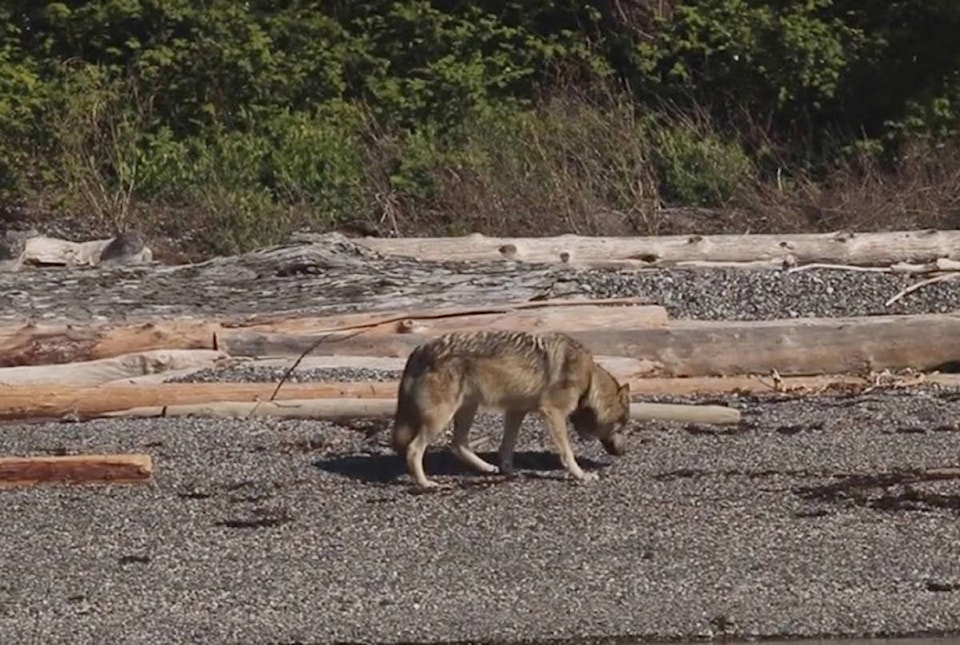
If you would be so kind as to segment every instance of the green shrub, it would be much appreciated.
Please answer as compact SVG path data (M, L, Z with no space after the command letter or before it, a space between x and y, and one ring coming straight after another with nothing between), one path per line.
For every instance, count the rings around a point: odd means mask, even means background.
M653 130L654 155L663 198L677 205L722 206L732 199L739 188L752 177L753 163L738 143L726 141L710 131L704 132L702 127L695 126L689 121L682 121Z

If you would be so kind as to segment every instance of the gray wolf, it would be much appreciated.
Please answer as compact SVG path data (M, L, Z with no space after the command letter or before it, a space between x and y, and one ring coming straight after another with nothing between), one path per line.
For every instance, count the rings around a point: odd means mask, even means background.
M450 451L465 464L479 473L512 473L514 448L521 423L529 412L538 412L547 424L562 465L576 481L593 481L598 474L584 472L574 457L565 423L569 418L579 436L597 438L609 455L624 455L623 428L629 418L629 384L620 385L610 373L595 362L590 350L566 334L502 331L450 332L417 346L408 357L401 377L392 433L392 448L406 460L407 471L421 489L440 486L424 474L423 457L428 446L453 420L454 428ZM467 438L475 415L479 408L503 411L503 436L499 451L500 468L484 460L469 448Z

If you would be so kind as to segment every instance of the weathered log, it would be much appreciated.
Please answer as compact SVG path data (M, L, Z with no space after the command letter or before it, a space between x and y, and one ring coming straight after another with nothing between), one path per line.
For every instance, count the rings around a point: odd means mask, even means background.
M331 398L327 399L291 399L279 401L219 401L204 403L193 403L162 406L146 406L101 413L99 417L110 418L189 417L241 418L271 416L328 420L366 418L388 418L392 416L396 407L396 401L391 398Z
M22 264L47 265L54 265L71 267L80 266L96 266L102 263L103 253L115 238L78 242L57 238L38 236L26 240L24 248L19 259ZM153 257L152 251L145 246L138 251L133 248L134 253L126 255L123 259L123 264L136 264L150 262Z
M94 360L155 349L221 349L219 340L250 351L243 355L261 355L260 349L269 349L270 345L261 339L277 335L287 343L305 348L322 335L335 345L339 338L353 334L369 336L406 334L413 331L434 334L453 329L480 329L484 328L553 330L567 327L598 325L666 326L667 316L664 307L646 304L646 299L611 299L588 301L547 301L528 303L510 303L485 307L354 314L318 317L277 316L248 318L244 320L226 319L203 320L184 318L137 324L31 324L0 327L0 367L63 363Z
M57 418L69 417L81 419L93 418L105 412L131 408L222 401L268 401L276 388L276 383L163 383L146 386L127 385L73 386L47 385L21 386L0 386L0 419ZM390 398L396 395L397 383L365 382L361 383L285 383L276 396L276 400L319 398Z
M322 356L328 353L355 354L357 347L371 347L375 349L362 350L364 355L391 356L406 356L420 342L449 331L504 330L550 332L609 327L664 328L669 323L665 308L654 305L615 306L582 304L492 313L465 314L453 316L407 317L401 320L391 320L387 323L331 329L313 334L259 331L265 326L226 328L217 333L217 346L233 356L299 356L318 343L323 348L315 353Z
M26 240L23 252L20 257L22 262L28 264L78 266L94 266L98 264L102 251L112 239L103 239L84 242L76 242L52 237L38 236Z
M197 370L216 366L229 357L226 353L214 350L150 350L110 358L54 365L35 365L0 368L0 385L62 384L81 385L97 385L147 375L165 376L169 372L184 370Z
M134 325L84 324L71 325L30 323L25 325L0 327L0 367L24 366L89 361L154 350L216 350L215 333L221 327L216 323L194 320L176 320Z
M0 458L0 488L50 483L70 483L74 484L89 483L106 484L144 482L152 477L152 461L150 456L145 454L104 455L98 454L83 455L16 457L8 457Z
M332 354L327 356L305 356L300 362L293 374L317 369L330 368L365 369L401 372L404 366L406 357L361 356ZM637 379L651 374L655 366L651 361L641 360L624 357L595 355L595 359L620 379ZM217 368L228 368L242 365L253 368L285 370L293 365L295 359L290 356L270 356L265 358L240 356L218 361ZM101 383L105 385L141 384L162 383L174 377L187 376L206 368L197 367L172 370L161 373L130 377Z
M354 240L371 249L384 254L411 256L421 260L444 261L454 258L461 260L517 260L529 262L560 263L583 266L659 267L684 262L778 262L785 266L810 263L839 263L851 265L885 266L901 262L931 262L941 258L960 259L960 230L935 231L925 230L870 233L842 232L823 234L691 235L645 237L587 237L572 235L535 238L497 238L474 234L461 237L437 238L366 238Z
M104 417L152 417L189 416L231 418L271 416L320 419L369 418L391 418L397 405L393 398L372 399L295 399L280 401L249 402L231 401L163 406L141 407L104 413ZM631 418L639 421L659 419L693 423L728 425L739 423L741 418L739 410L722 406L645 403L631 403Z
M859 373L873 370L910 368L927 371L960 359L960 314L924 314L918 315L783 319L760 321L675 321L665 328L618 328L610 326L588 329L564 329L566 333L582 342L596 354L618 356L649 362L647 374L672 377L766 374L776 370L782 375L806 375ZM352 355L406 357L417 345L434 337L429 332L391 335L344 335L329 343L321 343L312 350L313 355ZM296 355L307 348L316 338L275 335L250 335L236 334L223 343L230 354L263 353Z
M935 371L946 365L960 360L960 314L924 314L917 315L834 318L783 319L764 321L677 321L666 329L615 330L572 332L596 352L649 360L659 364L657 375L675 377L768 374L775 370L784 376L863 373L887 369L894 370L910 368L921 371Z
M147 386L105 385L94 387L33 386L13 387L0 387L0 420L73 418L89 419L120 410L147 408L158 414L165 408L187 405L204 406L221 402L246 403L268 403L276 387L276 383L167 383ZM648 395L708 395L712 394L793 392L798 394L813 393L836 387L863 389L875 383L860 376L844 375L809 377L787 377L776 380L763 377L739 375L727 377L622 379L630 385L631 396L638 397ZM399 383L370 381L333 383L285 383L276 395L276 402L313 399L343 399L347 400L394 399ZM894 376L891 381L903 386L925 383L937 383L954 387L960 384L960 376L949 374L928 374L899 380Z

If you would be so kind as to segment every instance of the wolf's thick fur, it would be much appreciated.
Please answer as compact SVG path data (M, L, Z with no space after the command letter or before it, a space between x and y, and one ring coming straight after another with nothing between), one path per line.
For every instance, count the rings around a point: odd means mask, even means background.
M449 333L422 344L409 355L401 379L392 435L394 451L405 457L408 472L420 487L431 488L438 485L426 477L423 468L423 456L429 444L438 437L453 419L454 429L451 451L468 466L482 473L511 472L513 453L520 425L527 412L538 412L547 423L562 465L577 480L596 480L596 473L585 473L574 458L565 422L569 417L578 435L599 438L608 454L623 455L621 430L629 417L629 385L619 385L611 374L595 362L590 351L571 337L557 333L540 334L502 331ZM501 410L504 414L504 433L499 452L500 469L481 458L469 448L467 441L469 430L478 408Z

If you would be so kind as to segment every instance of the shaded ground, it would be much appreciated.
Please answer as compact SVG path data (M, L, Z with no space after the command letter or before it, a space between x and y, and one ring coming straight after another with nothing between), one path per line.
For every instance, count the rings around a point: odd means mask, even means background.
M638 426L622 459L609 458L594 444L575 444L583 466L602 470L600 482L584 486L566 482L538 424L528 420L515 480L470 475L442 451L429 454L427 470L455 487L435 494L413 495L400 464L370 423L348 428L304 421L179 419L4 426L0 431L0 454L107 450L148 452L155 458L155 486L4 491L0 508L0 639L4 642L370 642L534 639L633 636L654 639L713 636L890 635L960 631L960 479L925 480L926 469L956 466L960 393L918 388L849 396L725 400L745 412L740 429L655 423ZM481 417L480 451L491 452L500 438L489 417Z

